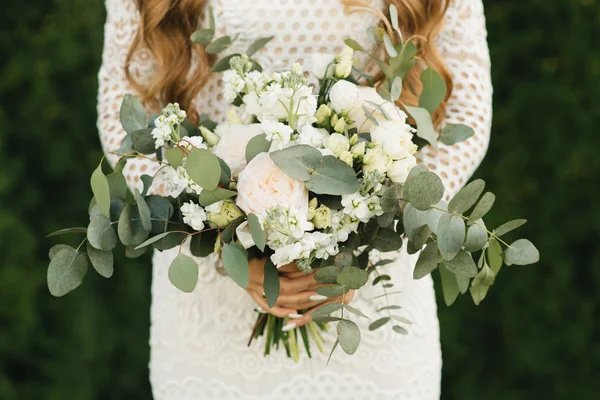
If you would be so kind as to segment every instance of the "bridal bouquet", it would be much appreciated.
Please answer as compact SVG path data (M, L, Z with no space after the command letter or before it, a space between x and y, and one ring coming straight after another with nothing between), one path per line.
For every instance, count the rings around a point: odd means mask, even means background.
M308 84L300 64L285 72L266 73L252 56L272 38L259 39L243 54L230 54L215 65L214 71L222 73L224 99L231 104L225 123L217 124L203 116L198 127L190 122L176 103L167 105L160 115L150 115L133 95L125 96L121 109L121 122L128 135L119 152L121 159L112 173L105 176L101 163L91 176L92 198L88 228L71 228L53 234L80 232L86 237L78 248L60 244L51 248L47 282L51 293L59 297L80 286L90 263L103 277L113 275L113 252L121 242L129 258L139 256L151 247L160 250L180 248L169 269L169 280L182 291L192 292L200 274L195 260L181 251L185 243L193 256L205 257L217 252L229 276L241 287L249 285L248 257L265 257L264 295L271 308L279 296L278 268L293 263L305 273L318 268L314 278L325 286L315 290L323 296L342 299L346 292L362 288L373 275L373 285L381 285L384 296L393 285L389 276L379 272L385 261L370 265L368 255L373 250L388 252L399 250L405 240L409 254L420 252L413 276L417 280L438 269L446 302L449 306L459 294L469 291L476 305L482 301L503 264L525 265L539 261L538 250L525 238L507 244L501 237L526 222L518 219L489 231L483 219L496 199L481 180L472 181L446 204L441 178L417 162L416 153L421 146L451 145L472 136L474 130L464 125L448 125L437 135L430 116L447 95L444 80L431 68L424 69L418 107L400 103L403 76L416 64L417 47L412 39L403 41L391 7L393 31L372 30L373 39L385 49L385 55L370 54L383 76L377 81L353 65L355 52L366 52L362 46L349 38L341 54L315 56L312 73L319 81L318 91ZM358 325L348 318L349 314L368 319L364 313L343 301L331 302L316 310L309 325L283 333L284 320L260 313L251 336L266 335L265 354L281 343L291 357L298 357L298 343L301 339L310 355L310 337L322 351L321 330L335 322L338 344L347 354L354 354L362 337ZM162 166L156 177L142 175L143 190L128 191L122 171L128 158L143 156L153 158ZM387 305L369 326L371 330L386 326L404 335L409 321L393 314L398 305ZM214 28L196 32L191 38L216 54L226 49L233 39L226 37L213 40ZM160 179L165 189L161 196L148 192L154 179Z

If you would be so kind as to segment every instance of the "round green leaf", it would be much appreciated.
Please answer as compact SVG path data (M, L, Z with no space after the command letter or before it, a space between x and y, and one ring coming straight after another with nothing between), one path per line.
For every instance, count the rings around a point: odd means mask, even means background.
M380 228L377 232L375 236L370 244L373 248L382 252L389 252L399 250L402 246L403 241L401 236L393 230L388 228Z
M120 110L120 120L124 130L128 133L131 133L137 130L146 128L148 123L147 112L138 98L130 94L126 94L123 98Z
M440 134L440 141L444 144L450 146L460 142L462 142L474 135L475 131L469 126L462 124L447 124L442 130Z
M136 246L144 242L150 234L150 230L145 230L140 220L140 215L136 206L126 206L120 216L118 224L118 237L125 246Z
M174 148L169 148L165 150L165 157L170 166L176 169L181 166L182 166L184 157L185 157L185 154L181 148L177 147L172 147Z
M358 181L354 169L344 162L334 156L324 156L319 164L315 168L306 184L307 189L317 194L339 195L350 194L354 193L358 191Z
M206 231L199 234L194 235L191 240L190 247L191 252L193 256L200 257L206 257L214 252L215 248L215 244L218 237L218 233L215 229L211 231Z
M246 254L239 248L231 244L225 243L222 250L222 260L225 268L231 278L242 288L246 288L249 282L249 278L248 259Z
M495 201L495 195L490 192L486 192L482 197L478 203L469 217L468 224L472 224L476 221L484 217L492 207Z
M404 188L404 193L405 199L413 205L417 210L426 211L433 205L438 203L442 199L444 192L444 187L440 178L435 174L428 171L424 171L415 175L406 181Z
M151 154L156 153L155 140L152 134L153 128L145 128L143 129L136 130L131 133L132 146L134 150L140 153L145 154Z
M433 114L444 99L447 92L447 86L445 81L438 72L431 68L426 68L421 74L420 80L423 86L419 101L419 106L429 111L429 113Z
M403 224L405 232L409 240L413 241L416 236L422 227L427 224L426 218L427 214L426 212L417 210L413 205L409 203L405 207L403 215Z
M88 264L86 255L71 247L65 247L56 253L50 262L47 273L47 282L50 293L54 296L61 297L75 289L82 283L88 268Z
M413 272L413 278L418 280L426 276L430 273L437 268L438 262L438 247L436 243L432 241L425 248L420 254Z
M333 284L337 282L337 277L341 271L341 267L334 265L321 268L315 273L314 277L316 281L322 284Z
M172 262L169 268L168 275L170 282L183 292L190 293L195 289L199 275L198 266L194 260L190 257L180 253Z
M72 247L64 244L58 244L50 248L49 253L49 259L52 260L57 253L61 250L66 248L70 248Z
M205 45L209 43L213 38L215 33L213 29L202 29L193 33L190 38L192 42L193 42L200 45Z
M95 270L102 276L106 278L110 278L113 274L114 270L114 264L113 255L112 251L105 251L99 250L95 248L88 242L87 249L87 253L91 263Z
M204 149L193 148L187 158L186 165L185 167L191 179L202 188L209 191L215 190L218 186L221 175L221 167L218 158L209 151Z
M433 233L437 235L437 230L439 223L439 221L442 215L446 214L446 212L433 208L431 208L427 213L426 217L427 225ZM447 203L441 201L434 206L440 208L447 211Z
M145 198L145 202L150 210L150 214L152 227L151 233L161 233L166 231L168 227L167 221L170 219L174 212L174 208L171 202L167 199L160 196L152 195Z
M341 296L344 292L344 288L342 286L336 285L331 285L333 286L328 286L316 288L315 291L319 294L323 296L330 297L337 297Z
M506 262L511 264L518 265L527 265L535 263L539 261L539 251L529 240L525 239L519 239L513 243L505 250L504 254L504 258Z
M360 343L361 336L360 334L360 330L357 325L353 322L349 320L343 320L337 323L337 331L339 343L343 350L349 355L351 355L355 353Z
M329 303L331 304L326 304L318 307L311 315L311 318L319 317L328 316L332 313L342 308L342 304L340 303Z
M94 248L105 251L109 251L115 248L118 242L116 233L110 221L103 215L97 214L92 217L87 230L87 239Z
M323 157L319 151L313 147L308 145L296 145L285 149L272 152L270 156L273 162L287 175L293 179L304 181L308 181L311 177L311 173L318 165L321 161Z
M484 223L482 219L475 221L474 220L474 224L470 226L467 232L466 240L464 244L465 249L470 252L475 252L481 250L485 246L488 241L488 234Z
M356 267L344 267L339 274L337 278L337 283L349 289L358 289L365 285L368 280L368 274L366 271Z
M463 250L461 250L455 257L450 260L443 261L443 265L452 273L458 276L464 276L462 277L472 278L477 275L477 268L476 264L473 259L471 254Z
M448 205L448 211L456 213L464 213L474 205L477 201L481 195L485 187L485 183L482 179L478 179L463 187L452 199Z
M271 142L266 139L266 134L260 134L250 139L246 147L245 154L246 161L249 163L258 154L269 151L271 144Z
M423 108L404 105L405 108L410 115L415 121L417 125L417 136L427 141L433 148L437 150L437 134L432 121L431 115L427 109Z
M465 224L462 218L449 214L445 214L441 216L438 227L438 247L441 254L445 260L453 259L461 249L465 240Z

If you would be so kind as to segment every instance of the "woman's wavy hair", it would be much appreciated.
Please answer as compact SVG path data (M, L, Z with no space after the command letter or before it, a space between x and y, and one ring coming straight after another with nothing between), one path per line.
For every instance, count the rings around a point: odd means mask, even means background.
M189 118L194 122L198 122L198 115L193 104L196 97L209 78L215 57L205 52L203 46L193 44L190 39L191 34L196 30L206 8L206 0L136 0L140 15L140 26L127 56L125 71L128 80L141 96L143 102L154 111L158 111L165 103L177 101L188 113ZM451 92L452 78L435 45L435 38L443 24L444 15L448 5L446 0L386 0L386 4L394 4L398 8L399 22L405 38L414 37L419 47L418 57L427 65L439 72L446 82L449 90L445 99L433 116L435 125L439 125L445 116L446 104ZM137 51L144 47L152 53L157 63L157 69L149 81L142 84L134 78L129 67ZM419 68L412 68L404 79L404 89L400 101L410 104L416 104L421 88ZM359 7L368 9L382 17L384 27L389 26L388 15L365 5L364 0L341 0L348 10Z

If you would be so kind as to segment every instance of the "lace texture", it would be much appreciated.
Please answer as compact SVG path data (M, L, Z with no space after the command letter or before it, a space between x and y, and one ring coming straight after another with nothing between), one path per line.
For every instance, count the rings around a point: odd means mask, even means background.
M362 342L356 354L347 357L339 348L325 369L326 356L313 347L313 359L303 356L299 364L287 359L283 351L264 358L260 340L247 348L246 343L255 317L254 304L246 292L216 270L214 257L199 259L200 277L195 291L189 295L179 291L168 281L167 270L177 251L154 252L152 289L150 378L155 398L159 400L220 399L352 399L438 399L440 394L441 354L433 284L430 276L414 282L412 272L416 259L403 249L397 253L371 254L373 261L383 258L395 260L381 269L391 276L400 293L390 296L392 303L403 306L399 313L413 322L407 336L397 335L388 327L372 332L367 331L367 321L355 321L364 327ZM351 36L362 43L369 43L364 30L378 22L372 14L361 12L345 15L339 0L214 0L209 3L214 8L220 34L234 35L239 32L242 39L234 45L233 51L243 51L256 37L273 35L277 38L255 56L268 71L289 68L297 61L309 68L310 55L315 52L337 53L345 37ZM477 134L467 141L450 147L441 145L437 153L428 148L419 154L422 161L442 177L449 197L459 190L470 177L487 151L491 121L491 86L484 14L481 0L454 0L447 13L445 26L438 38L438 45L454 77L455 90L449 102L447 123L465 123L473 127ZM107 15L103 63L99 73L98 127L105 152L116 150L125 135L119 124L119 107L123 95L135 92L127 81L123 69L127 53L139 25L139 14L133 0L106 0ZM199 95L196 107L216 120L222 120L226 105L220 94L219 76L214 76ZM369 300L382 293L368 284L356 296L353 304L372 318L378 318L377 308L385 305L385 298ZM141 174L154 174L158 168L152 161L141 158L129 161L124 172L130 187L139 187ZM152 74L155 64L149 51L144 50L137 53L130 70L142 82ZM329 347L335 340L331 332L328 337ZM372 4L383 8L383 1L377 0ZM159 181L152 190L161 192Z

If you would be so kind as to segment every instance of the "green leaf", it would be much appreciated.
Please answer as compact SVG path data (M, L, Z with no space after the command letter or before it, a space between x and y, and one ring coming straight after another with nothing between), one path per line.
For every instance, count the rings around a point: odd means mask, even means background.
M420 254L413 272L413 278L417 280L422 278L426 276L436 269L438 264L438 247L436 242L430 242Z
M147 112L142 104L138 99L138 98L130 94L125 94L122 101L120 111L120 120L124 130L130 134L135 131L146 128L148 125Z
M355 265L355 260L353 254L350 252L341 250L334 258L334 264L339 267L341 268L343 267L347 267Z
M133 149L138 152L144 154L151 154L156 153L155 140L152 134L153 128L144 128L132 132L131 137Z
M211 42L214 36L215 32L213 29L202 29L193 33L190 38L192 42L193 42L200 45L205 45Z
M229 186L231 182L231 172L230 167L226 164L224 160L218 158L219 162L221 166L221 176L219 182L221 186L229 187Z
M101 165L99 165L96 170L92 173L90 181L91 188L98 207L99 212L107 218L110 218L110 190L108 182L106 177L102 171Z
M169 279L173 285L182 291L190 294L195 288L198 280L199 270L198 266L194 260L190 257L180 253L172 262L169 268L168 273Z
M356 267L344 267L339 274L337 278L337 283L347 288L352 289L358 289L365 285L368 280L368 274L366 271Z
M384 191L381 198L381 206L384 212L389 212L400 213L401 209L400 206L400 202L402 198L403 190L402 185L397 184L393 184Z
M246 51L246 54L250 57L260 50L273 39L274 39L274 36L271 36L267 37L259 38L250 45Z
M448 205L448 209L450 212L462 214L471 208L478 200L485 187L485 183L482 179L477 179L464 187L451 199Z
M403 241L401 236L393 230L388 228L380 228L377 232L370 245L375 249L384 252L389 252L399 250L402 246Z
M46 236L46 238L48 238L65 234L74 233L87 233L87 228L83 227L77 227L73 228L68 228L56 231L51 233Z
M379 282L386 281L390 281L391 279L392 278L388 275L379 275L373 280L372 285L374 286L378 284Z
M246 161L249 163L251 160L259 154L264 152L268 152L272 143L266 139L266 134L260 134L250 139L246 147L245 154Z
M324 156L321 161L316 167L306 184L307 189L317 194L341 195L354 193L358 191L358 180L353 168L344 162L334 156Z
M402 308L403 307L395 305L391 305L389 306L385 306L378 309L377 312L385 311L386 310L398 310Z
M315 291L319 294L323 296L330 297L338 297L343 295L344 291L345 291L343 287L338 285L334 285L332 286L328 286L316 288Z
M492 192L488 192L483 195L478 203L475 207L471 214L467 223L470 225L474 223L484 217L492 207L495 201L495 196Z
M394 75L394 72L390 66L384 62L379 59L379 55L375 55L369 54L369 56L377 65L384 74L385 75L387 79L393 79Z
M193 148L187 158L187 159L185 168L192 180L202 188L205 190L212 191L216 189L219 183L221 172L221 167L218 158L209 151L204 149Z
M390 3L389 8L390 21L392 25L392 26L396 31L400 32L398 17L398 11L395 5Z
M87 247L87 254L93 267L100 275L106 278L110 278L113 274L114 270L114 262L113 255L112 251L105 251L99 250L95 248L88 242Z
M495 279L495 274L486 264L472 282L470 290L471 295L475 304L478 305L482 302L486 295L490 287L494 283Z
M454 274L447 270L445 266L442 263L438 269L440 273L442 288L444 300L447 306L452 305L456 299L459 293L459 289L458 287L456 278Z
M280 281L278 273L277 268L268 256L265 261L264 270L264 280L263 285L267 301L269 308L274 307L276 303L279 296L280 290Z
M138 250L150 245L162 239L168 235L176 232L164 232L150 238L134 248L134 250Z
M433 148L437 150L437 135L433 124L431 115L427 109L418 107L407 106L403 106L414 120L417 126L417 136L427 141Z
M417 209L421 211L426 211L433 205L438 203L442 199L444 192L444 187L440 178L434 173L428 171L424 171L416 174L406 181L404 188L404 192L405 200L409 202Z
M342 320L340 317L324 316L315 316L311 314L311 319L313 322L320 323L336 322Z
M431 68L426 68L421 74L420 79L423 86L419 101L419 107L426 109L431 114L433 114L444 99L447 93L447 86L445 81L438 72Z
M471 254L463 250L461 250L455 257L450 260L443 261L442 265L447 268L447 270L456 275L471 278L475 277L477 274L477 268L476 264L472 258Z
M248 214L248 222L251 235L253 240L255 244L258 249L264 252L266 241L266 234L262 227L262 226L258 218L255 214Z
M525 219L518 219L516 220L510 221L502 225L494 230L493 233L498 237L500 237L520 227L526 223L528 221Z
M151 230L145 230L141 222L138 208L135 206L126 206L120 216L118 224L118 237L125 246L136 246L145 241Z
M447 203L441 201L434 206L439 209L432 208L427 211L426 217L427 225L433 233L437 235L437 231L440 219L442 215L447 213L441 210L447 210Z
M61 297L75 289L82 283L88 268L88 264L86 255L71 247L65 247L56 253L50 262L47 273L47 282L50 293L54 296Z
M314 278L316 281L322 284L333 284L337 282L337 277L341 271L341 267L334 265L321 268L315 273Z
M369 330L372 331L373 331L383 326L388 323L391 319L390 317L384 317L375 321L369 325Z
M166 231L168 226L166 222L170 219L174 212L174 208L171 202L166 198L155 195L152 195L145 198L145 201L149 208L152 226L151 233L161 233Z
M512 243L505 251L504 256L505 262L516 265L527 265L539 262L539 251L529 240L525 239L520 239Z
M391 99L394 103L395 102L400 98L402 91L402 79L399 77L395 77L392 83L391 88Z
M317 168L323 157L319 151L313 147L308 145L296 145L285 149L272 152L270 156L273 162L287 175L293 179L304 181L311 179L311 172Z
M216 242L218 237L218 232L215 230L203 232L192 237L190 245L190 250L192 254L197 257L206 257L214 252Z
M354 354L359 346L361 337L360 330L357 325L353 322L348 320L343 320L337 323L337 328L338 340L344 352L350 355Z
M107 251L114 249L118 243L117 235L109 219L98 213L97 215L93 216L87 229L87 237L90 244L95 248L100 250Z
M370 318L359 310L347 304L343 304L343 308L352 313L358 316L368 319L370 319Z
M471 252L475 252L481 250L485 246L488 241L488 234L485 228L484 222L480 219L470 226L467 231L466 240L464 246L467 251Z
M143 189L141 193L141 197L143 198L147 196L149 190L152 185L154 179L155 178L151 176L146 174L142 174L140 178L143 184Z
M470 127L466 125L462 124L448 124L441 130L440 135L440 141L444 144L449 146L457 143L462 142L474 135L475 131Z
M487 252L490 265L491 268L495 274L498 274L502 266L503 262L502 253L502 249L499 243L496 239L491 239L488 246Z
M230 36L225 36L217 39L205 47L205 52L209 54L217 54L222 52L228 48L232 44L232 40Z
M49 253L49 259L52 260L57 253L61 250L65 248L70 248L72 247L64 244L57 244L50 248Z
M139 190L135 189L134 192L135 201L136 201L140 218L140 221L144 229L145 230L149 231L152 229L151 218L151 212L149 207L139 191Z
M471 279L470 277L466 277L461 275L455 275L457 283L457 285L461 294L465 294L469 288L469 286Z
M126 180L123 174L120 170L116 170L108 175L106 177L109 187L109 192L112 198L113 197L119 198L125 200L129 192Z
M224 57L215 63L211 70L211 72L215 73L222 72L226 70L230 69L230 60L235 57L240 55L239 53L235 53Z
M165 150L165 153L166 159L170 166L176 169L181 166L182 166L184 157L185 157L185 154L181 148L177 147L172 147L174 148L169 148Z
M449 260L455 257L461 249L464 242L466 234L465 231L465 224L462 218L449 214L445 214L441 216L438 227L438 247L441 254L445 260Z
M238 285L243 288L246 288L249 282L249 272L247 255L239 248L231 244L225 243L222 250L222 260L225 268L229 275L234 281Z
M200 193L199 198L199 204L204 207L208 206L222 200L228 199L233 197L237 195L237 192L217 187L214 191L204 190Z
M396 326L393 326L393 331L395 332L403 335L407 335L408 333L408 331L404 328L398 325L394 325Z
M342 304L340 303L330 303L318 307L311 315L311 318L319 317L328 316L332 313L342 308Z
M426 218L427 214L426 212L417 210L412 204L407 204L404 210L403 217L403 224L405 232L410 241L414 241L422 227L426 226L427 222Z
M395 315L392 315L391 318L396 321L399 322L409 325L412 325L412 321L409 320L409 319L399 316Z
M344 40L344 43L349 47L356 51L366 51L356 40L349 38L348 38Z
M394 58L398 56L398 54L388 34L384 32L383 37L383 41L386 51L388 54L390 58Z

